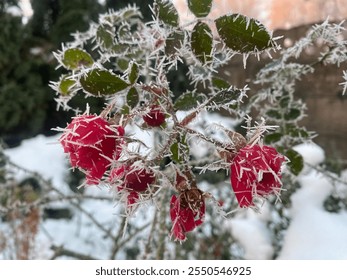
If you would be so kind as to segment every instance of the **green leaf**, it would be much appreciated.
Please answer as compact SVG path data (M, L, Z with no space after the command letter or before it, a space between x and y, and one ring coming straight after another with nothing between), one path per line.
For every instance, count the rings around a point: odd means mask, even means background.
M129 25L127 24L121 24L117 29L117 37L120 41L123 40L127 40L125 39L129 38L129 34L131 36L132 33Z
M131 108L132 108L136 107L139 101L139 96L138 92L135 87L134 89L132 86L128 92L126 98L127 105Z
M136 19L142 20L143 17L141 12L137 7L131 6L129 4L128 8L123 9L121 15L120 21L128 21ZM120 12L119 10L118 12Z
M282 119L282 115L279 111L274 109L271 109L269 110L265 113L268 117L279 120L280 119Z
M83 89L91 94L96 95L110 95L121 91L127 88L130 85L116 75L110 72L105 70L93 69L83 76L80 80L81 85Z
M224 89L228 89L230 86L230 84L224 80L220 78L213 77L212 80L212 85L216 88L220 90Z
M135 62L134 61L131 65L129 76L129 80L130 84L134 84L137 80L139 76L139 67L137 63Z
M290 120L295 120L301 116L301 110L300 110L296 108L291 108L288 113L285 114L284 118L289 121Z
M124 43L116 43L118 44L114 44L112 48L112 51L117 54L123 54L127 52L129 48L129 45Z
M64 77L60 80L58 89L60 94L64 96L66 96L70 94L71 92L71 90L76 83L77 82L73 79L71 79Z
M302 138L306 139L309 138L310 134L307 130L303 128L297 127L297 125L286 124L286 130L285 130L287 134L288 134L292 137L298 138Z
M172 154L171 159L172 157L172 160L178 163L183 163L184 161L185 155L187 156L189 153L189 147L186 140L186 138L183 134L183 136L180 136L177 138L177 142L173 143L170 147L170 150Z
M188 6L191 12L197 17L206 17L210 12L212 5L212 0L188 0Z
M128 105L124 105L121 110L121 114L126 115L128 115L130 112L130 107Z
M291 100L292 99L288 96L285 96L280 99L279 103L281 107L281 108L285 109L283 108L288 108L289 104Z
M226 45L228 47L237 52L246 53L265 50L273 45L273 42L269 33L266 29L263 24L254 19L238 14L234 14L230 15L226 15L218 18L215 21L218 33L221 38Z
M283 135L282 133L273 133L265 135L264 140L264 141L266 144L270 144L280 141Z
M94 62L92 58L88 53L83 50L75 48L71 49L69 49L65 51L63 57L62 62L66 68L70 70L74 70L79 68L83 66L84 67L88 67L92 66Z
M97 41L103 48L107 49L111 49L114 45L114 33L111 27L107 25L100 25L97 30L96 35Z
M211 30L207 24L202 22L198 22L194 27L192 32L191 39L191 47L193 52L198 59L203 63L205 63L211 60L211 54L213 45L213 41L212 34Z
M288 159L291 161L287 164L293 174L297 176L302 170L304 166L304 161L302 157L299 153L292 149L288 149L285 154Z
M120 71L121 70L123 72L124 72L128 69L129 65L129 60L124 58L119 58L116 63L117 63L117 65Z
M99 22L105 23L111 26L118 26L123 23L126 22L131 23L135 23L142 20L143 17L141 11L137 8L139 7L130 6L129 4L129 6L123 9L119 10L115 13L112 12L107 14L102 15L102 19L100 20L99 18Z
M179 22L179 17L177 11L175 7L171 1L159 0L155 1L155 9L157 17L166 24L172 26L177 27Z
M170 33L165 42L165 53L167 56L176 55L177 51L178 50L182 47L184 39L184 32L181 30L177 30L171 33Z
M239 98L241 91L237 89L233 89L235 90L221 90L220 92L216 93L214 97L212 99L211 97L211 103L214 105L222 105L230 103L232 103L232 101L236 101Z
M177 162L180 162L179 151L178 144L176 141L175 143L171 145L170 150L172 154L171 158L173 158L171 159Z
M202 94L198 94L195 92L185 92L177 98L174 104L175 111L176 110L182 110L184 111L189 110L195 107L204 101L206 97Z

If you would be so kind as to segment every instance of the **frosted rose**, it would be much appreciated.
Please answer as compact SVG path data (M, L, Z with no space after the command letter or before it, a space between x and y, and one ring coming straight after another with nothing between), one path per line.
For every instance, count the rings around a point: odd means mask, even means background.
M177 240L184 241L186 238L186 232L193 231L197 226L202 225L205 214L205 203L203 199L201 199L199 204L197 208L191 207L187 203L186 198L181 196L177 197L174 194L171 198L170 205L170 217L173 224L172 228L171 233L175 238Z
M165 115L162 111L159 106L152 106L150 110L147 114L143 116L143 119L147 124L148 125L152 127L158 127L165 123Z
M148 186L154 182L155 178L155 177L152 171L145 169L146 168L138 169L130 168L126 175L125 174L124 183L125 187L128 189L139 192L145 191L148 187Z
M122 183L118 190L126 189L130 191L141 192L147 190L148 186L155 182L155 176L153 172L145 167L141 168L130 166L123 165L123 166L111 169L109 180L111 183L115 183L117 180L122 181Z
M74 118L68 126L59 140L64 149L64 152L69 154L72 167L78 167L85 171L86 175L87 184L97 184L100 180L110 165L110 159L118 159L121 152L122 136L124 136L124 128L119 126L116 131L111 129L107 121L99 116L91 115L81 115Z
M249 145L240 149L234 158L231 163L231 184L240 207L248 207L254 205L253 199L256 196L266 197L268 195L279 192L282 185L281 180L281 167L283 162L285 161L285 157L277 152L273 147L257 145Z
M145 191L149 186L151 184L155 181L155 176L153 172L144 168L136 170L134 166L121 165L123 166L117 167L112 169L110 173L109 180L110 183L116 183L117 181L121 181L121 183L118 187L118 191L126 191L126 207L131 209L135 206L139 199L139 193Z

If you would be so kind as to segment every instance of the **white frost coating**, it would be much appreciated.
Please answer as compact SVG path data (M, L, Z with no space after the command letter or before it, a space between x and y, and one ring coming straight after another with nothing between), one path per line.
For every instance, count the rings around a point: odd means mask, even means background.
M344 86L343 87L343 89L342 94L345 95L347 91L347 71L343 71L343 78L345 81L340 83L340 85Z

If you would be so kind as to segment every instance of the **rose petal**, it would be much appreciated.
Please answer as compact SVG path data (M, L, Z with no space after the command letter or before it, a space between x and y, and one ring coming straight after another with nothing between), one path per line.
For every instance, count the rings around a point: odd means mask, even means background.
M200 207L198 215L200 217L196 220L195 221L195 226L199 226L200 225L204 222L205 213L206 205L205 207L205 203L204 200L201 207Z
M253 170L250 169L250 167L246 167L242 164L241 160L237 155L234 160L231 166L231 184L237 200L241 207L250 207L253 203L253 183L256 179L256 175Z
M185 232L193 231L196 226L195 223L194 215L193 211L189 208L181 208L181 210L179 212L178 218Z
M139 197L139 196L138 192L132 191L130 192L129 193L127 197L127 206L130 207L138 201Z
M177 221L175 222L174 222L171 232L175 237L175 241L177 240L184 241L186 238L185 232L181 224Z
M231 184L240 207L248 207L254 205L253 200L254 194L261 196L265 196L272 193L277 189L281 187L280 175L281 165L285 160L284 156L280 154L272 147L255 145L251 146L250 145L241 149L237 155L235 156L231 165Z
M179 211L179 206L180 208L179 201L178 202L177 197L174 195L172 195L170 202L170 215L171 221L175 221L178 215Z

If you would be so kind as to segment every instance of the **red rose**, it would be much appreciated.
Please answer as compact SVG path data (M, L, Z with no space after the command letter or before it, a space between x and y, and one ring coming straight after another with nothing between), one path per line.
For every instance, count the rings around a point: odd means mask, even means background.
M147 190L148 186L154 182L155 176L152 171L145 169L137 169L133 166L121 165L123 166L117 167L112 169L110 173L109 180L110 183L116 183L117 181L121 181L121 183L118 187L118 191L126 192L126 207L131 210L133 210L140 197L138 193Z
M205 204L203 199L201 202L201 206L197 209L193 209L184 203L182 203L181 199L173 195L170 202L170 217L173 224L171 232L175 237L175 240L185 241L186 237L186 232L193 231L197 226L202 225L205 214Z
M159 106L152 106L150 110L147 114L142 117L146 124L152 127L158 127L165 123L165 115L162 111Z
M241 208L242 207L254 206L253 197L258 196L265 197L270 194L279 192L282 185L281 180L281 168L282 164L285 160L285 157L277 152L273 147L256 145L249 145L240 149L234 158L231 163L231 184L236 197Z
M118 190L126 189L130 191L141 192L146 190L150 184L152 184L155 180L155 175L151 170L144 168L124 165L119 167L112 169L110 173L109 180L112 184L119 180L123 181Z
M148 170L144 168L139 169L132 167L127 172L127 173L124 178L124 186L128 189L139 192L145 191L148 187L148 186L154 182L155 178L155 176L152 171Z
M87 184L97 184L108 168L110 163L110 159L117 159L120 157L122 140L121 137L124 136L124 130L122 127L118 127L116 131L111 128L106 120L96 115L81 115L74 118L67 128L59 140L64 149L64 152L69 154L72 167L78 167L85 171L86 173Z

